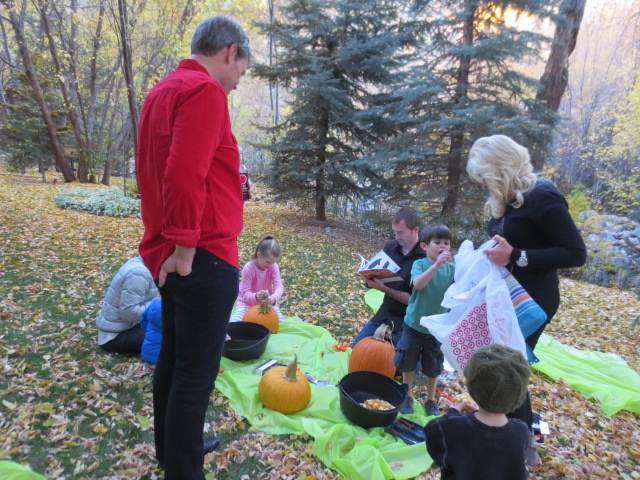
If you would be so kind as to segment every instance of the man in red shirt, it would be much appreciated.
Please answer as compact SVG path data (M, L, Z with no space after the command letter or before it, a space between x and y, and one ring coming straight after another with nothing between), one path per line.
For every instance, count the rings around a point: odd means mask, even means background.
M246 71L250 55L249 40L239 24L222 15L204 20L196 29L191 44L191 57L180 62L177 68L148 93L141 113L137 158L137 170L145 231L139 249L145 264L158 284L162 298L163 335L160 353L154 376L153 392L156 456L165 473L165 480L204 480L203 457L220 443L216 439L202 437L206 410L218 371L230 313L238 293L239 271L237 239L243 227L243 199L239 172L240 160L238 146L231 129L227 98Z

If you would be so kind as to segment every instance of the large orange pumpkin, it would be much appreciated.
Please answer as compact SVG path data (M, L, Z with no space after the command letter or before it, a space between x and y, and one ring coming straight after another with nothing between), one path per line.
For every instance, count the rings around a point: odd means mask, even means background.
M265 407L279 412L285 414L297 413L307 407L311 397L311 390L308 380L303 373L298 370L297 356L294 355L294 360L287 366L280 366L272 367L264 373L259 383L258 390L259 396Z
M251 322L260 324L268 328L274 334L278 332L279 328L279 320L276 310L267 305L260 304L249 308L242 318L242 321L247 322Z
M364 370L377 372L392 378L395 376L396 368L394 361L395 353L395 349L392 343L386 339L389 334L389 326L383 323L375 332L371 337L365 338L357 343L352 352L349 363L349 372Z

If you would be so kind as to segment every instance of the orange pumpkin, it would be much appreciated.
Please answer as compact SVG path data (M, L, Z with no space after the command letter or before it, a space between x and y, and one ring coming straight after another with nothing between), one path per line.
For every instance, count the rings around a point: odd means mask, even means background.
M311 390L308 380L303 373L298 370L297 356L294 354L294 360L287 366L280 366L272 367L264 373L259 383L258 390L259 396L265 407L279 412L285 414L297 413L307 407L311 397Z
M388 325L382 324L371 337L365 338L356 344L352 351L349 363L349 372L364 370L377 372L392 378L395 376L396 368L394 361L395 353L395 349L392 343L386 339L390 334Z
M274 334L278 332L279 328L279 320L276 310L267 305L260 304L249 308L242 318L242 321L256 323L267 327Z

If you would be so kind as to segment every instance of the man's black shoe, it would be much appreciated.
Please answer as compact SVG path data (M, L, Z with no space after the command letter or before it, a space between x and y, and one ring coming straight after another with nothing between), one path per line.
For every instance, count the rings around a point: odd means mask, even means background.
M203 439L203 447L204 453L205 455L210 453L217 449L220 445L220 441L218 438L214 437L207 437Z
M204 456L216 450L220 445L220 440L215 437L207 437L203 439L203 446ZM164 470L164 462L159 460L159 467Z

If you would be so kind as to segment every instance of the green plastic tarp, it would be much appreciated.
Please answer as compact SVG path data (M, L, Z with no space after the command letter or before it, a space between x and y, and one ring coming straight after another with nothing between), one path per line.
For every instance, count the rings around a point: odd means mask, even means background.
M427 470L432 463L423 443L409 446L402 441L384 432L382 428L364 429L350 423L343 415L340 409L338 390L335 386L348 371L350 348L343 352L336 349L336 341L326 329L303 322L297 317L290 317L281 323L279 333L271 335L265 352L259 359L241 362L223 358L221 364L222 371L216 382L216 388L229 399L230 406L240 415L246 417L255 428L271 434L308 434L314 438L312 446L313 452L326 466L337 471L351 480L375 480L412 478ZM303 372L312 374L320 380L329 382L331 386L321 387L311 384L312 394L310 403L303 411L288 416L265 408L258 397L258 384L261 377L255 370L258 365L273 358L282 363L288 363L293 360L294 353L298 355L299 368ZM422 426L428 421L424 412L405 416Z
M47 480L44 476L34 472L27 467L11 461L0 461L0 479L5 480Z
M535 352L539 359L539 363L533 364L533 368L547 375L555 380L562 378L575 390L580 392L588 398L593 398L600 404L604 413L610 416L621 410L626 410L636 413L640 413L640 375L629 367L623 359L615 354L592 351L583 351L564 344L543 333L536 347Z

